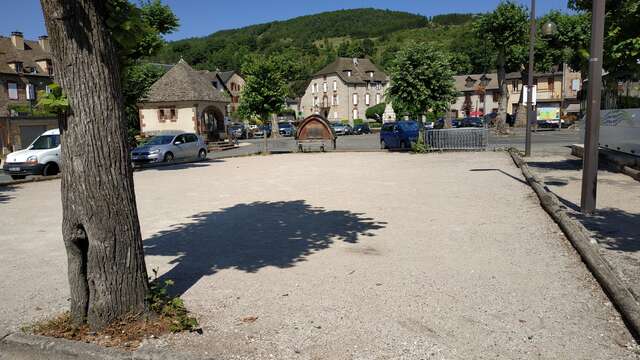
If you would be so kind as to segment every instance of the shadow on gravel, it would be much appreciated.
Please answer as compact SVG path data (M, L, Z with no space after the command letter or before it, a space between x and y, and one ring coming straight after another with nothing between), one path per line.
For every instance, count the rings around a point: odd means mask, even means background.
M137 171L156 170L163 171L176 170L180 170L192 168L199 168L209 166L206 164L212 163L225 162L221 159L210 159L208 160L199 161L195 162L173 163L167 163L151 164L136 168Z
M635 252L640 251L640 233L639 229L640 219L640 214L627 212L621 209L613 208L598 209L594 214L587 216L582 214L578 205L561 197L556 194L561 203L571 210L570 214L584 225L595 237L601 245L609 249L627 252Z
M508 173L500 169L495 169L492 168L488 169L471 169L468 171L475 172L489 172L493 171L502 173L502 174L507 176L523 184L528 185L528 183L527 182Z
M14 186L0 186L0 204L3 203L7 202L12 199L13 199L13 195L8 194L15 191L13 187Z
M178 256L172 263L177 264L158 280L163 281L167 279L175 280L175 285L169 290L177 295L183 294L204 276L213 274L224 269L236 269L251 273L267 266L282 268L292 267L298 262L305 261L308 256L316 252L327 248L336 241L356 243L359 235L373 236L372 231L383 228L386 223L375 221L360 214L347 211L329 211L306 204L304 200L276 202L257 202L246 204L240 204L219 211L199 213L191 217L191 222L175 225L169 230L160 232L144 241L145 255Z

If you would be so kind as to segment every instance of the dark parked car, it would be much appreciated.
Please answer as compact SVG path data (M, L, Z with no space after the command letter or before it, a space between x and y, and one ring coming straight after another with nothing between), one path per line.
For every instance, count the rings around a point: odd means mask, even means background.
M229 126L228 130L230 135L237 139L247 139L249 136L247 128L242 124L234 124L230 126Z
M482 119L478 117L466 117L468 118L463 118L459 125L459 127L484 127L484 124Z
M445 124L445 119L443 118L439 118L435 123L433 128L436 129L443 129ZM460 127L460 121L457 119L452 119L451 122L451 126L454 128Z
M357 124L359 125L355 125L352 131L353 134L358 135L365 134L369 134L371 133L371 129L369 128L368 124Z
M417 142L419 134L419 125L416 121L410 120L408 121L404 121L392 122L383 124L380 134L380 143L382 149L410 149L412 143Z

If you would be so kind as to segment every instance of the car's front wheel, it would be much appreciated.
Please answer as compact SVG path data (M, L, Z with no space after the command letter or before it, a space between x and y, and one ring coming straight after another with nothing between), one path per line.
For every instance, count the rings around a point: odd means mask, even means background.
M205 160L207 156L206 150L204 149L200 149L199 153L198 154L198 159L201 160Z
M174 160L174 156L171 152L167 152L164 157L164 162L173 162Z
M46 164L43 170L43 175L46 176L52 176L58 174L59 170L58 165L52 162Z

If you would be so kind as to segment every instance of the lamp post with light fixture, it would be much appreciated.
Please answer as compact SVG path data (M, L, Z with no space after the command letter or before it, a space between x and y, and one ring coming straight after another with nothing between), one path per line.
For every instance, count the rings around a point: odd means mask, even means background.
M533 102L534 63L535 45L536 35L537 31L536 26L536 15L535 10L536 2L535 0L531 0L531 10L529 57L528 73L527 92L527 118L525 142L525 156L527 157L531 156L531 129L532 125L537 118ZM543 25L541 30L544 35L551 35L557 33L557 27L555 23L549 21Z

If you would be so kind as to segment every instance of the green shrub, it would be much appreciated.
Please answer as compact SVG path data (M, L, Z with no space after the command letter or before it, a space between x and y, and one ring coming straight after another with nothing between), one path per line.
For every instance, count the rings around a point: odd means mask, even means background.
M364 123L364 120L362 119L354 119L354 125L359 125Z

